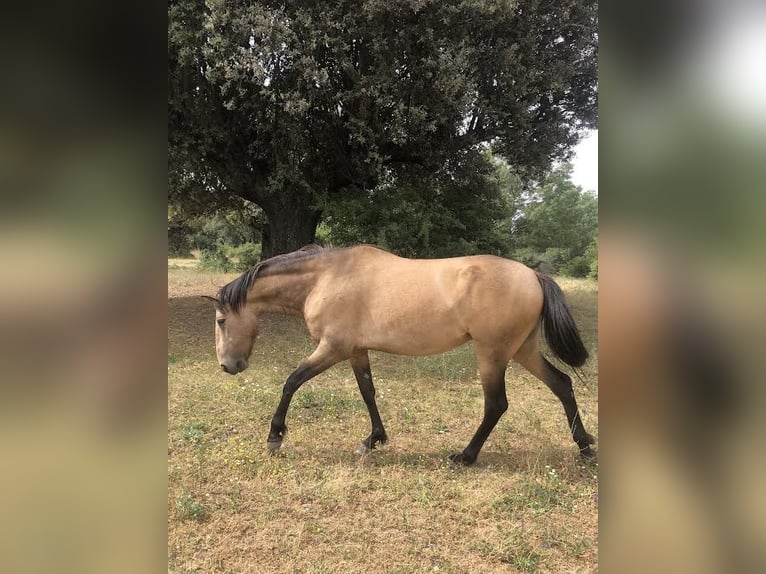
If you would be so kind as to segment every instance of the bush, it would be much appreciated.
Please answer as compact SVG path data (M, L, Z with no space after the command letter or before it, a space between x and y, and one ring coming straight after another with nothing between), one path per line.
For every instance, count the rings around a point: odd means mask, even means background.
M234 271L233 266L226 254L222 245L216 245L212 248L202 249L200 259L198 265L200 269L208 271L227 272Z
M581 255L572 258L561 266L560 265L559 272L563 275L575 277L587 277L591 271L590 262L586 256Z
M196 229L190 229L188 241L193 249L208 250L221 250L220 246L227 245L237 246L244 243L253 238L254 230L234 214L218 213L207 219L199 221Z
M585 257L587 258L589 270L588 271L588 277L598 279L598 246L597 239L594 239L589 245L585 253Z
M217 243L212 248L202 249L200 259L198 265L200 269L219 272L245 271L259 262L261 255L261 248L260 244L250 243L246 243L236 246L230 246Z
M245 271L257 264L261 258L261 245L250 242L233 247L227 247L225 251L225 255L231 268L238 271Z

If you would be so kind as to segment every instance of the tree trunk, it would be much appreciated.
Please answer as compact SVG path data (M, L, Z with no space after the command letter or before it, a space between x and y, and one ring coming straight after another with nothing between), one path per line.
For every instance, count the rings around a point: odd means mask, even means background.
M314 210L304 205L294 205L290 207L279 206L277 209L263 208L268 221L263 227L261 235L262 253L262 260L281 254L293 251L314 242L316 230L321 216L321 211Z

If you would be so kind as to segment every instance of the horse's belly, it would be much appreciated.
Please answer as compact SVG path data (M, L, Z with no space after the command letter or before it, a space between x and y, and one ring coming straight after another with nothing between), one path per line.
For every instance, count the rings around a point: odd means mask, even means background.
M464 343L470 339L469 335L465 332L452 329L424 329L413 328L409 329L400 329L377 333L374 337L369 337L367 348L394 354L416 356L439 354L454 348Z

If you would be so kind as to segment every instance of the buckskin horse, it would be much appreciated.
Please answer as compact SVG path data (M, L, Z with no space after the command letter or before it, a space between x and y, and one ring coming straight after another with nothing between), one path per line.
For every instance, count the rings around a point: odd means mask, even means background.
M508 405L505 388L505 370L512 359L545 383L562 402L571 433L582 455L590 457L595 439L585 431L576 403L570 378L542 356L538 343L541 326L551 351L564 363L576 369L589 358L561 289L553 280L516 261L488 255L435 259L405 259L368 244L348 248L326 249L312 246L261 262L221 288L213 300L216 312L215 337L217 359L224 372L234 375L246 369L263 311L302 316L317 348L291 373L284 384L282 396L271 422L267 445L272 454L279 450L287 430L285 420L292 397L304 383L342 360L349 360L371 420L372 432L354 451L362 455L388 440L377 406L368 353L369 349L400 355L421 356L441 353L472 340L484 394L484 416L475 434L463 451L449 457L454 464L472 465L481 448Z

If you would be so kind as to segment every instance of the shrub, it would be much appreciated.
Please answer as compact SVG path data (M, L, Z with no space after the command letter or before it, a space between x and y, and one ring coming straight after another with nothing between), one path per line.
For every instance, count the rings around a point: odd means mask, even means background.
M246 243L236 246L225 245L217 243L211 248L202 249L198 265L200 269L210 271L222 272L243 271L248 269L258 263L261 257L261 248L260 244L250 243Z
M216 245L212 248L202 249L198 265L200 269L208 271L227 272L234 270L232 265L227 256L222 245Z
M233 214L218 213L205 220L200 219L194 229L190 227L188 241L192 248L203 250L214 250L223 245L240 245L253 237L253 229Z
M232 247L225 248L225 255L228 260L229 265L233 270L244 271L256 265L261 260L261 245L250 242Z
M573 258L560 266L559 271L561 274L574 277L587 277L591 271L590 262L586 256L580 255Z
M177 498L175 502L176 511L178 516L181 520L193 520L199 522L203 521L206 515L204 507L193 499L190 495L182 495Z
M588 271L588 277L598 279L598 246L597 239L594 239L589 245L585 252L585 257L587 258L589 270Z

